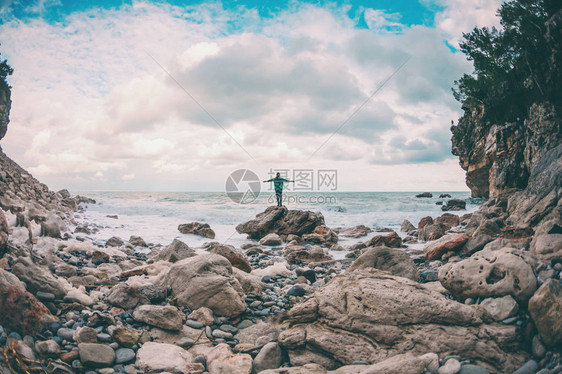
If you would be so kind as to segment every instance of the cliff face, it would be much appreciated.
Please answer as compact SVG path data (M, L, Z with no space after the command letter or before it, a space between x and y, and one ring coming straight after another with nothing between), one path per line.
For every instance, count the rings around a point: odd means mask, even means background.
M0 141L4 137L7 131L9 120L9 116L11 105L11 95L10 90L6 83L0 80Z
M553 104L547 103L538 103L531 106L527 118L517 123L495 124L488 127L480 123L481 112L473 111L469 116L465 115L459 125L453 128L453 154L459 156L461 167L467 171L466 179L468 187L471 189L473 197L481 197L485 198L494 197L526 188L534 165L546 152L555 147L561 142L560 124L560 116Z
M452 152L459 157L461 167L467 172L466 181L474 197L495 197L526 189L535 164L550 150L558 146L561 142L562 97L559 93L562 88L562 65L562 9L546 21L544 38L549 49L549 59L546 65L545 82L540 89L545 91L543 98L536 101L526 109L526 116L510 123L490 123L483 120L485 113L493 113L498 108L481 106L474 108L463 107L464 113L457 126L453 126ZM526 79L525 86L531 85L532 74ZM555 92L555 95L547 95L546 91Z

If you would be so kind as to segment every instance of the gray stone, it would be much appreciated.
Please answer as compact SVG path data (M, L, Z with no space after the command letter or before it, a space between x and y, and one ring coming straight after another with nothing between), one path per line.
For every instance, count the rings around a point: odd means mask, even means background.
M187 349L194 345L195 343L196 342L192 339L188 337L184 337L175 342L175 344L185 349Z
M501 321L505 319L515 315L518 311L519 307L517 303L511 295L507 295L499 298L490 298L484 299L480 305L491 315L493 319L497 321Z
M517 370L512 373L514 374L535 374L538 370L539 368L537 362L534 360L530 360L527 362L521 367Z
M445 362L445 364L438 369L438 374L455 374L459 373L461 369L461 365L459 361L457 359L451 358Z
M128 362L133 360L136 356L135 351L129 348L120 348L115 351L115 363L120 364Z
M91 367L107 367L112 365L115 360L116 355L114 350L110 347L108 345L91 343L82 343L78 345L80 360L84 366Z
M458 374L490 374L490 372L486 369L480 366L476 365L468 364L464 364L466 365L462 365L461 370Z
M188 319L185 324L190 327L196 329L200 329L204 327L205 325L201 322L189 319Z
M57 331L57 336L58 336L63 339L70 341L74 341L74 336L75 330L74 330L67 328L59 328Z
M255 358L253 363L255 372L258 373L265 370L270 369L275 369L281 366L282 358L282 351L278 343L274 342L269 343L265 344Z

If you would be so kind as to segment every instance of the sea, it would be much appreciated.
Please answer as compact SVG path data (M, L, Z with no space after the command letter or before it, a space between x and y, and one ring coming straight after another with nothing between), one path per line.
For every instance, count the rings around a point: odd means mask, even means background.
M97 203L86 205L84 211L76 215L77 222L81 224L87 223L100 230L90 236L95 240L102 242L113 236L128 240L131 235L141 236L147 243L166 245L172 242L176 238L195 248L199 247L211 239L188 234L181 234L178 230L178 225L195 221L209 224L216 234L214 241L232 245L238 248L243 244L252 241L235 231L236 225L252 219L269 206L274 205L275 197L271 192L263 192L254 200L242 204L231 200L225 192L142 192L120 191L71 191L94 199ZM464 199L467 203L467 211L452 213L463 214L475 211L483 201L471 198L469 192L440 191L433 193L433 198L415 198L416 192L327 192L323 193L289 192L284 194L284 205L291 209L309 210L323 213L327 227L350 227L362 224L375 230L389 228L399 232L401 224L405 219L416 225L422 217L428 216L437 217L443 213L438 203L449 199L439 199L439 194L449 194L453 198ZM340 238L339 244L343 246L368 239L378 233L373 232L369 236L357 239Z

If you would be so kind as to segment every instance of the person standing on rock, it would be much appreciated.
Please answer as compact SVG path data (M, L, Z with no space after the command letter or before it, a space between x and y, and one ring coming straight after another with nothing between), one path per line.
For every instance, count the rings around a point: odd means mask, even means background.
M285 179L281 177L279 172L276 172L276 177L263 182L265 183L270 182L274 182L274 186L277 202L277 206L280 207L282 206L282 195L283 187L285 182L293 182L294 184L294 179L293 181Z

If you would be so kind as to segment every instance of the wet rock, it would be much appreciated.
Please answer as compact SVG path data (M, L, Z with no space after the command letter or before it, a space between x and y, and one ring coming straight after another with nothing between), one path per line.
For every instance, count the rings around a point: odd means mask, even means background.
M372 229L364 225L353 226L355 227L345 228L341 228L337 230L333 230L337 232L339 236L353 238L357 238L365 236L372 232Z
M447 203L440 208L444 211L453 211L466 210L466 203L464 200L458 199L452 199L445 202Z
M41 230L40 235L59 239L62 238L61 233L62 231L66 231L66 226L62 220L58 216L50 215L45 222L41 222Z
M544 343L549 346L555 346L562 342L562 287L559 281L551 279L543 284L535 293L531 298L528 305L531 316Z
M133 314L133 318L138 321L141 321L150 325L158 327L167 330L171 330L178 331L182 329L184 315L175 307L171 306L143 305L136 308Z
M289 244L283 248L282 254L289 264L294 264L299 262L306 263L327 261L333 259L328 255L327 255L322 247L316 245L309 247L297 244Z
M374 268L388 272L391 274L414 280L418 280L418 271L416 266L409 255L402 251L385 247L368 248L361 256L354 261L348 271L354 271L367 268Z
M193 222L185 224L180 224L177 229L183 234L191 234L213 239L215 238L215 232L211 228L209 224L196 222Z
M372 247L383 246L393 248L398 248L402 245L402 240L399 235L395 232L391 232L390 234L386 235L376 235L367 243L367 247Z
M214 254L207 254L185 259L175 263L161 281L162 284L171 286L173 294L178 305L186 306L193 310L202 307L206 307L212 310L214 314L229 317L236 317L246 310L243 290L237 279L233 276L232 265L225 257Z
M253 361L255 372L258 373L268 369L276 369L281 365L282 361L282 351L277 342L270 342L263 346Z
M132 235L133 236L130 236L128 243L133 246L144 247L148 247L147 243L141 238L142 237Z
M435 260L439 260L446 253L452 251L456 251L460 249L466 242L469 238L464 234L448 234L434 241L430 241L425 244L423 249L427 260L431 261Z
M247 354L234 354L231 349L227 344L222 343L218 345L210 351L207 356L207 368L210 374L252 374L252 357Z
M304 234L308 234L312 232L316 226L324 225L324 218L321 213L317 212L294 210L289 210L285 207L269 207L263 212L258 214L255 219L239 225L236 227L237 233L246 233L250 239L260 239L269 233L275 233L279 235L289 235L291 234L300 236Z
M469 364L466 364L462 365L461 370L458 374L490 374L490 372L486 369L480 366L476 365Z
M106 245L112 247L120 247L124 245L124 241L120 238L115 236L113 236L106 241Z
M334 244L338 242L338 235L331 229L324 225L320 225L315 227L312 233L308 234L303 234L302 237L303 241L316 244L325 245L330 245Z
M278 234L272 233L270 233L265 236L259 240L259 244L261 245L270 246L278 246L282 244L282 241Z
M192 362L193 356L188 352L177 345L151 342L146 342L137 352L136 366L145 371L160 371L183 372L188 364Z
M0 278L0 311L10 311L10 313L0 312L0 325L22 333L32 335L43 330L49 324L59 320L51 314L48 309L31 294L23 290L18 286L3 282Z
M447 226L440 223L436 223L430 224L425 225L419 230L418 237L419 240L427 241L431 241L436 240L444 236L446 231L448 230Z
M178 239L174 239L171 244L165 247L158 255L154 256L151 260L154 262L160 261L160 260L169 262L174 263L189 257L192 257L196 255L195 251L186 244Z
M532 269L520 256L516 250L505 248L497 251L480 251L468 258L458 262L444 265L439 271L439 279L443 286L458 298L463 299L470 297L476 298L481 297L493 297L511 295L518 301L526 302L533 294L537 287L536 279Z
M233 266L247 273L251 272L252 268L244 254L236 250L233 246L229 245L224 245L217 243L210 243L206 250L213 254L219 255L226 258Z
M435 219L435 223L440 223L450 228L458 226L460 223L460 216L449 213L444 213L444 214L440 216Z
M485 313L483 309L465 305L449 299L437 292L431 291L418 283L401 277L396 277L375 269L366 269L338 275L308 299L292 308L283 319L291 326L279 335L279 344L288 350L292 365L303 364L305 359L315 363L321 363L334 367L351 364L356 361L379 363L394 355L406 353L425 354L428 350L440 355L453 351L464 358L485 362L500 372L510 372L525 362L525 354L513 353L513 344L517 344L520 340L517 327L494 324L484 324Z
M416 229L410 221L406 220L404 220L401 225L401 231L404 232L408 233Z
M433 224L434 222L433 218L430 216L426 216L421 219L418 224L418 229L421 229L425 227L426 225Z
M83 365L87 367L106 367L110 366L114 363L115 359L115 351L107 345L101 344L86 343L82 343L78 345L78 348L80 360Z
M491 315L494 320L499 321L505 320L505 319L515 315L518 311L519 307L517 303L510 294L499 298L488 298L483 300L480 305Z
M428 192L422 192L424 193L417 194L416 197L419 198L431 198L433 197L432 193Z

